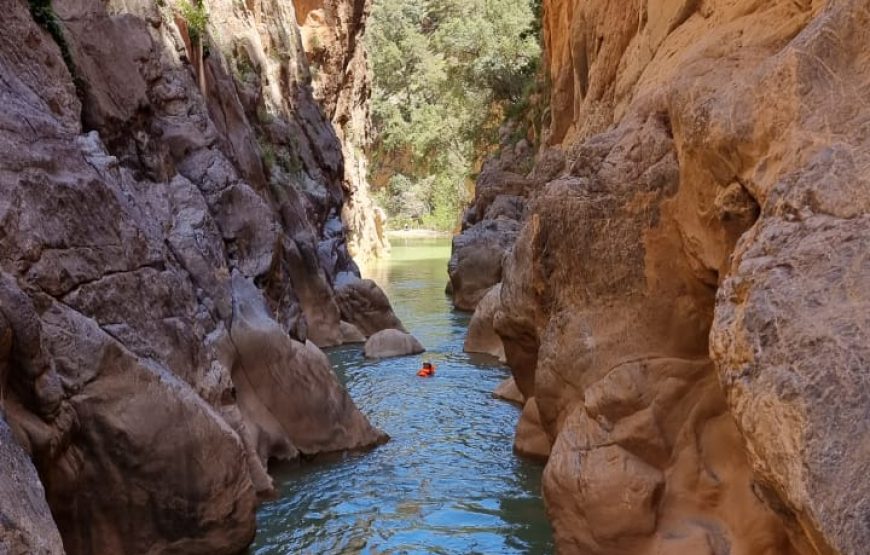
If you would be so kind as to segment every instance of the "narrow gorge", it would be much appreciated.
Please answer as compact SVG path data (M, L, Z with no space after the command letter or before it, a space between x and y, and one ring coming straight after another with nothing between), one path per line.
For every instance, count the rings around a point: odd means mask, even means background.
M865 555L870 539L870 0L532 0L542 45L534 86L495 105L487 121L504 118L495 145L483 145L472 199L458 220L449 260L442 242L396 240L390 260L389 218L370 183L372 70L365 38L375 0L3 0L0 32L0 555L355 553L549 553L594 555ZM365 360L360 343L386 329L414 332L439 370L432 380L415 377L420 357ZM448 11L435 0L420 0L427 27Z

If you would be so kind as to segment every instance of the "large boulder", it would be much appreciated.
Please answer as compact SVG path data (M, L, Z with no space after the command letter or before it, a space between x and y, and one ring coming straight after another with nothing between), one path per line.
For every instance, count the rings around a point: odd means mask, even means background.
M336 299L341 310L343 319L354 326L367 337L386 329L392 329L405 330L401 322L396 316L386 295L372 280L352 278L336 286Z
M534 397L526 400L523 406L523 410L517 425L514 442L514 449L516 453L522 456L541 461L546 461L550 454L551 448L551 441L542 425L537 404Z
M364 343L366 339L365 335L354 325L342 320L340 323L340 330L342 334L342 344L360 343Z
M264 465L273 459L291 460L299 456L369 447L386 441L387 435L372 427L340 384L325 354L310 341L304 344L290 338L270 316L261 296L252 283L236 273L233 278L234 316L230 333L232 346L237 354L232 363L232 378L235 385L239 407L258 454Z
M411 335L403 331L394 329L386 329L372 335L366 342L364 348L364 354L366 358L384 358L423 353L425 350L418 340Z
M508 219L484 220L467 229L453 239L451 256L448 267L454 306L460 310L473 311L487 291L502 280L502 269L503 259L515 242L520 225L517 221Z
M510 165L505 160L497 159L489 159L485 165L475 183L475 196L471 205L463 216L467 227L487 219L495 219L499 216L517 220L521 218L524 199L531 190L533 182L525 177L510 170Z

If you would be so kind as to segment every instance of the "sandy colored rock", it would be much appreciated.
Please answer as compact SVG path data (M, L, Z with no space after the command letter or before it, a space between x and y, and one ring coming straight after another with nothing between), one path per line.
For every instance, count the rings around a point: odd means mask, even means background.
M0 467L3 471L0 475L0 553L44 555L62 555L64 551L60 536L45 498L45 492L30 458L18 444L0 411Z
M867 531L857 516L870 511L870 488L866 476L867 458L860 445L867 440L866 396L870 386L867 370L870 359L867 331L870 327L870 217L843 218L817 214L798 222L775 216L768 218L740 243L729 277L719 292L711 347L732 413L745 440L758 485L759 494L793 526L792 534L820 545L828 544L838 553L859 553L866 548ZM837 210L842 216L854 209L850 196L842 196Z
M509 125L501 130L501 148L499 156L490 156L484 163L475 185L475 196L472 203L463 213L461 233L454 237L448 267L449 281L446 293L452 297L455 308L466 311L473 311L489 290L501 281L504 257L513 246L526 210L526 196L531 194L537 182L522 175L531 163L531 152L527 147L517 156L516 149L509 141L512 131Z
M539 411L535 397L530 397L525 403L516 430L514 442L514 451L519 455L537 460L546 461L550 454L551 448L551 441L541 424Z
M528 176L535 184L526 195L522 229L504 261L499 308L493 319L520 392L536 400L542 427L554 442L543 478L544 494L559 552L593 554L736 553L861 554L870 543L866 482L867 406L867 247L870 192L867 136L860 122L869 116L860 94L868 85L868 2L659 2L622 5L604 1L544 0L545 65L551 86L544 143Z
M389 241L385 233L386 213L373 201L368 180L368 161L366 156L371 140L370 105L371 77L363 37L371 5L371 0L298 0L293 3L307 60L318 67L318 71L311 73L314 96L331 122L341 146L344 162L343 188L347 196L340 215L347 232L347 249L357 262L364 265L372 259L385 255L389 250Z
M477 305L470 323L464 344L464 352L488 354L497 358L501 361L505 360L504 347L500 338L495 332L493 326L493 319L498 308L501 285L497 284L490 289Z
M384 358L423 353L425 349L415 337L403 331L394 329L386 329L378 332L369 337L364 346L364 354L366 358Z
M510 377L501 382L492 393L493 397L507 401L522 406L525 404L525 400L522 394L517 387L513 377Z

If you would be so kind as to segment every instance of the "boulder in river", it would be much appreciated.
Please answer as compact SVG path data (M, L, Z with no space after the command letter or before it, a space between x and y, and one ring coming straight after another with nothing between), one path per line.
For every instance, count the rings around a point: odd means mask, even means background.
M516 430L514 449L519 455L538 460L546 461L551 451L551 442L541 423L541 419L537 403L534 397L530 397L526 402Z
M504 346L500 337L494 332L493 320L499 304L499 297L502 285L499 283L488 290L477 306L470 323L464 344L464 352L488 354L497 358L501 361L505 360Z
M448 267L448 271L452 287L453 303L458 310L473 311L482 298L490 288L501 281L503 257L513 245L520 227L518 221L506 219L481 221L453 239L452 254Z
M383 358L423 353L425 350L418 340L410 334L397 329L387 329L376 333L369 338L365 343L364 352L366 358Z
M493 397L516 404L520 406L523 406L525 402L525 398L519 390L513 377L509 377L500 383L492 393Z

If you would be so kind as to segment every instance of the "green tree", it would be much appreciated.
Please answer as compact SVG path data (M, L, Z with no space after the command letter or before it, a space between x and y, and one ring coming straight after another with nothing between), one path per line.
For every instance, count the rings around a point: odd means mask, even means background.
M375 135L372 160L376 185L381 184L379 197L396 225L424 225L444 229L452 228L468 195L466 183L476 161L489 145L495 143L495 132L504 104L518 102L534 78L539 51L533 3L528 0L375 0L367 37L374 78L372 106Z

